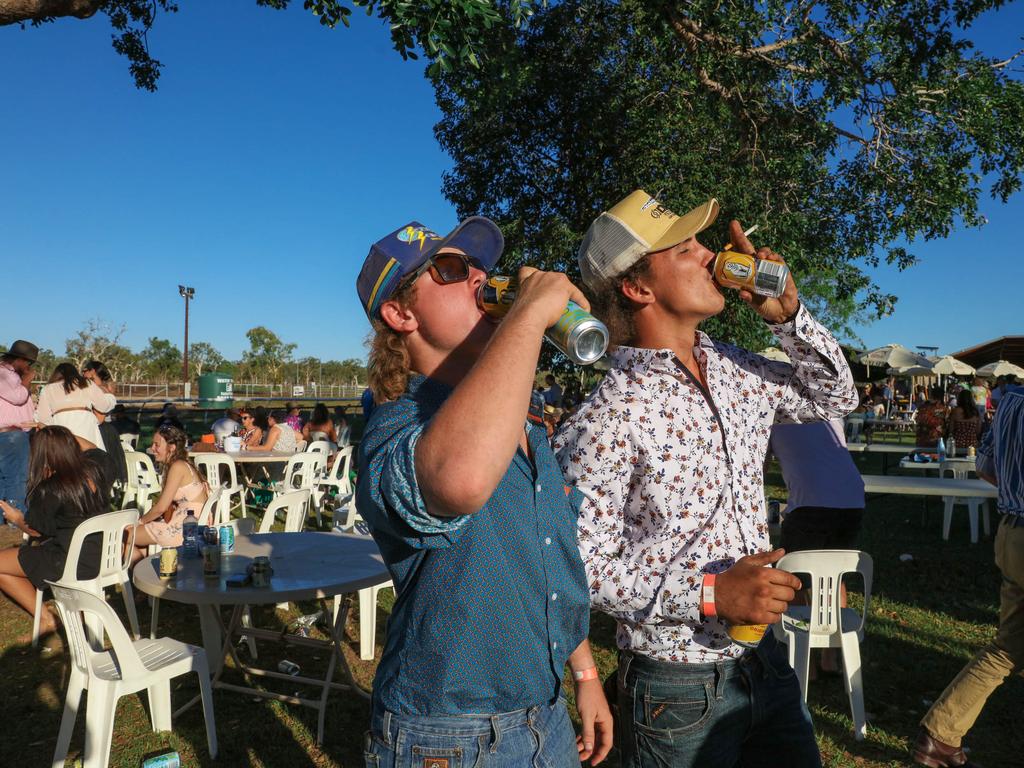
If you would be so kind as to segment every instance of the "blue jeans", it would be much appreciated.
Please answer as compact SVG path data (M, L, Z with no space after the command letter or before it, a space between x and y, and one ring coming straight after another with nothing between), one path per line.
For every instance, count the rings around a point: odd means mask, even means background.
M573 727L568 715L564 700L560 697L557 703L489 716L478 715L423 717L397 715L387 711L373 716L370 730L367 734L364 755L366 768L518 768L580 768Z
M686 664L663 662L622 651L618 672L618 742L622 755L622 768L687 768L691 766L766 768L783 765L793 768L820 768L821 762L810 719L795 674L770 631L761 646L738 659L706 664Z
M29 463L29 434L21 430L0 432L0 498L7 501L22 512L26 512L25 497Z

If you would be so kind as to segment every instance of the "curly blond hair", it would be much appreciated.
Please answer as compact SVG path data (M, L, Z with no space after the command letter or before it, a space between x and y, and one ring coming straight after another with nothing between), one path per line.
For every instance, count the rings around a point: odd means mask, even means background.
M647 276L650 266L649 255L644 255L623 274L606 282L601 290L588 290L592 313L608 326L610 346L630 345L635 339L636 331L634 314L638 306L622 293L623 283L634 282L639 278Z
M367 373L369 387L377 404L397 399L406 389L410 373L411 359L405 344L405 335L391 328L379 316L371 319L372 332L367 339L369 349ZM400 287L389 299L398 302L402 308L408 308L416 297L415 281Z

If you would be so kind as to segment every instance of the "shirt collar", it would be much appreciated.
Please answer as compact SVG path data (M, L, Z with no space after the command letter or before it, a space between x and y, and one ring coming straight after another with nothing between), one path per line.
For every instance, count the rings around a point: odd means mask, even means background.
M620 345L610 353L609 358L612 368L626 372L642 373L654 371L678 375L679 369L675 352L670 349L643 348ZM709 349L714 345L711 340L703 331L696 331L694 342L694 349Z

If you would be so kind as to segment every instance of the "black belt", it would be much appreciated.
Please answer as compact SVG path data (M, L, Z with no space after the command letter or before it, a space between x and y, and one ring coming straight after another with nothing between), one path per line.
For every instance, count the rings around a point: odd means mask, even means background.
M1012 514L1004 514L1002 522L1009 527L1024 527L1024 516Z

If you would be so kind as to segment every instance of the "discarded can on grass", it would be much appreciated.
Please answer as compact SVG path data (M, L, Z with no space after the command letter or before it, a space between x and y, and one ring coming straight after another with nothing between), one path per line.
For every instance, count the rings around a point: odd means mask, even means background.
M300 671L300 666L292 661L286 660L279 661L278 668L279 672L292 676L297 676Z
M176 576L178 561L178 550L174 547L169 547L161 550L159 562L159 577L162 579L170 579Z
M179 755L176 751L172 751L146 759L142 764L142 768L180 768L181 764Z
M225 525L220 527L219 532L219 543L221 554L230 554L234 552L235 545L234 530L230 525Z
M606 325L574 302L569 301L566 310L557 323L545 331L545 338L560 351L576 364L586 365L594 363L604 355L610 339ZM480 309L493 319L500 319L508 313L516 297L518 286L517 278L493 274L482 284L477 294L477 302Z

